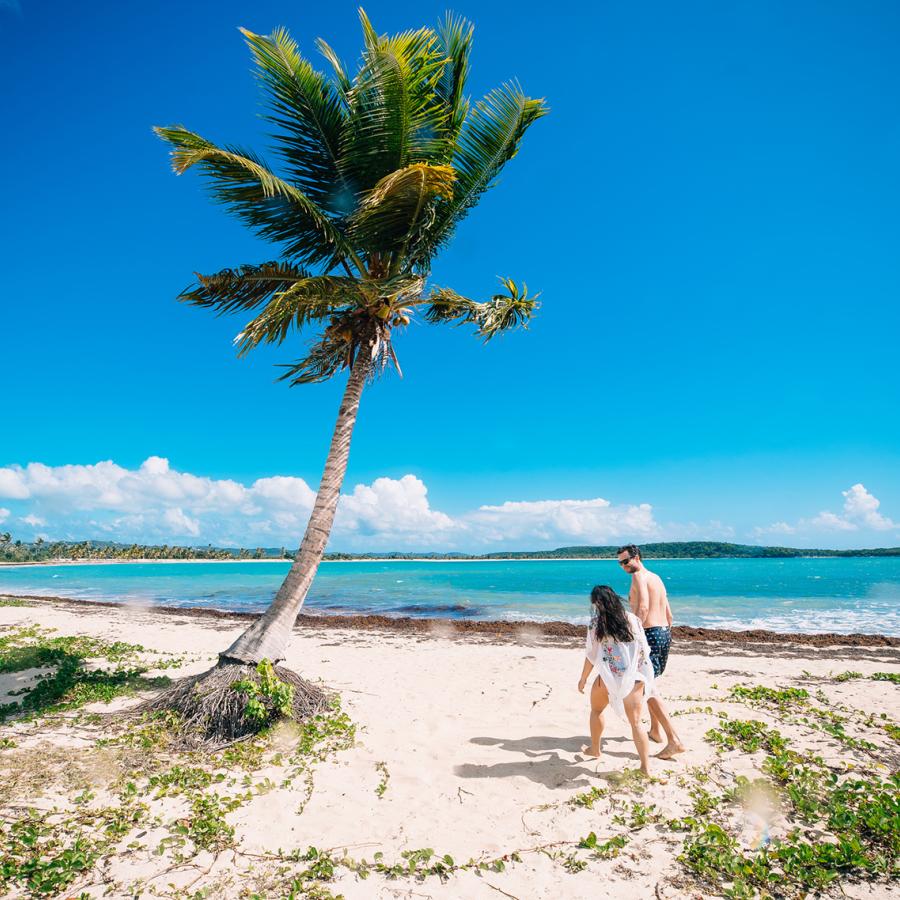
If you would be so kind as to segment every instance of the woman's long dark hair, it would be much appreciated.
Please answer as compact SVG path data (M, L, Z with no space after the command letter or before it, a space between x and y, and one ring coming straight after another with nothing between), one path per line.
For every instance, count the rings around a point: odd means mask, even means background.
M611 587L604 585L598 585L593 588L591 594L591 601L594 612L594 621L597 638L602 639L607 636L617 642L626 643L634 640L630 625L626 615L624 600Z

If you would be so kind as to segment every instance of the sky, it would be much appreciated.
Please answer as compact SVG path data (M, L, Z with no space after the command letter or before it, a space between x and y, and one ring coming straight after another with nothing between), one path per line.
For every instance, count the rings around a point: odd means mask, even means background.
M484 345L464 330L414 323L396 340L404 377L389 373L364 393L331 550L503 550L633 541L699 539L839 548L900 545L900 384L896 362L900 276L900 6L893 2L595 2L557 7L482 1L452 6L476 25L470 91L474 98L512 77L552 107L434 266L433 283L486 299L507 274L541 292L542 308L529 329ZM0 377L0 527L17 537L296 547L321 473L343 381L292 389L276 382L278 364L296 359L304 338L238 361L231 342L243 325L175 302L193 274L272 258L271 249L208 201L196 175L174 176L152 125L180 123L216 141L267 149L259 92L238 26L265 33L283 24L312 58L316 36L324 36L346 60L357 60L362 41L353 3L0 0L0 62L4 118ZM438 22L445 3L370 3L365 8L380 33Z

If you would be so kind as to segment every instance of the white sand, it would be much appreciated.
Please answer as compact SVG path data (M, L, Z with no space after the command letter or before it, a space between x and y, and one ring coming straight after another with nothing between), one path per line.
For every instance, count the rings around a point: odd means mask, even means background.
M578 752L587 735L587 700L576 688L583 657L578 646L504 644L326 628L297 631L285 664L336 689L358 729L357 745L318 766L312 798L299 815L300 786L264 794L228 816L243 849L345 848L357 858L383 851L386 860L397 860L402 850L429 847L460 862L578 840L593 831L602 839L625 830L611 818L634 800L656 804L666 817L685 816L690 801L677 776L696 766L727 782L736 773L749 773L759 760L731 752L720 758L702 736L718 719L703 711L674 719L690 751L673 762L654 761L655 782L641 794L614 794L615 810L603 799L593 809L573 808L564 802L580 791L609 786L625 768L636 768L637 758L625 724L608 714L604 758L588 761ZM589 861L585 870L572 874L543 852L528 852L502 873L461 873L443 884L434 876L422 883L372 876L366 882L341 869L331 890L348 898L438 897L443 898L646 898L702 895L671 883L681 872L675 860L684 836L651 825L636 832L618 859ZM722 701L729 687L738 683L796 687L804 669L818 677L848 669L900 671L897 650L850 651L776 648L767 656L721 645L701 656L699 645L675 644L661 687L673 710L704 706L779 725L765 713ZM237 620L162 615L136 607L108 608L41 602L33 607L0 607L0 624L38 623L66 634L84 633L192 655L194 661L179 674L203 670L246 624ZM900 717L896 685L862 680L824 686L830 698L856 708ZM213 897L238 897L241 878L227 853L190 890L210 884ZM778 726L798 744L831 758L848 756L832 739L798 726ZM113 868L123 884L165 866L150 857L124 859ZM845 885L846 896L890 896L889 888ZM390 777L382 799L375 793L382 776L377 764L384 764Z

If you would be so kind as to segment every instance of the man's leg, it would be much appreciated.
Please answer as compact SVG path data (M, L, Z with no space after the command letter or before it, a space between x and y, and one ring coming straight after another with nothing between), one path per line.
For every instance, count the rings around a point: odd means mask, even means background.
M651 719L655 718L667 737L667 744L656 756L661 759L670 759L677 754L685 751L685 747L675 731L665 706L658 697L650 697L647 702L651 715Z
M650 719L650 728L648 734L649 739L657 743L663 742L663 727L656 709L655 697L647 702Z
M664 671L668 653L668 643L664 640L669 636L656 626L645 631L650 651L650 660L653 667L655 677L658 679ZM663 728L655 705L648 700L648 709L650 717L650 727L648 735L649 739L660 744L663 740Z

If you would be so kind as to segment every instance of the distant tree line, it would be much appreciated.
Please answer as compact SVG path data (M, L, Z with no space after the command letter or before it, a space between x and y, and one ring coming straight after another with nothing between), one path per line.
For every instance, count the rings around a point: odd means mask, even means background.
M40 538L30 543L14 539L9 532L0 533L0 562L48 562L58 560L204 560L294 559L295 552L283 548L219 548L211 546L190 546L127 544L98 541L46 541ZM768 547L720 542L681 542L649 543L640 545L644 558L787 558L812 557L900 557L900 548L882 548L841 550ZM561 547L553 550L500 552L487 554L392 552L358 554L335 552L325 554L326 561L431 559L439 560L568 559L610 559L616 557L617 545Z
M900 548L857 549L853 550L805 549L781 547L768 547L720 542L667 542L640 544L643 558L770 558L900 556ZM327 553L325 560L369 560L392 559L400 560L423 559L446 560L565 559L611 559L616 557L618 545L605 546L574 546L541 551L512 551L484 554L395 552L362 554L340 553Z
M185 560L198 559L219 560L288 559L292 557L285 548L226 548L191 546L128 544L98 541L49 541L39 538L30 543L17 540L7 531L0 534L0 562L47 562L59 560Z

